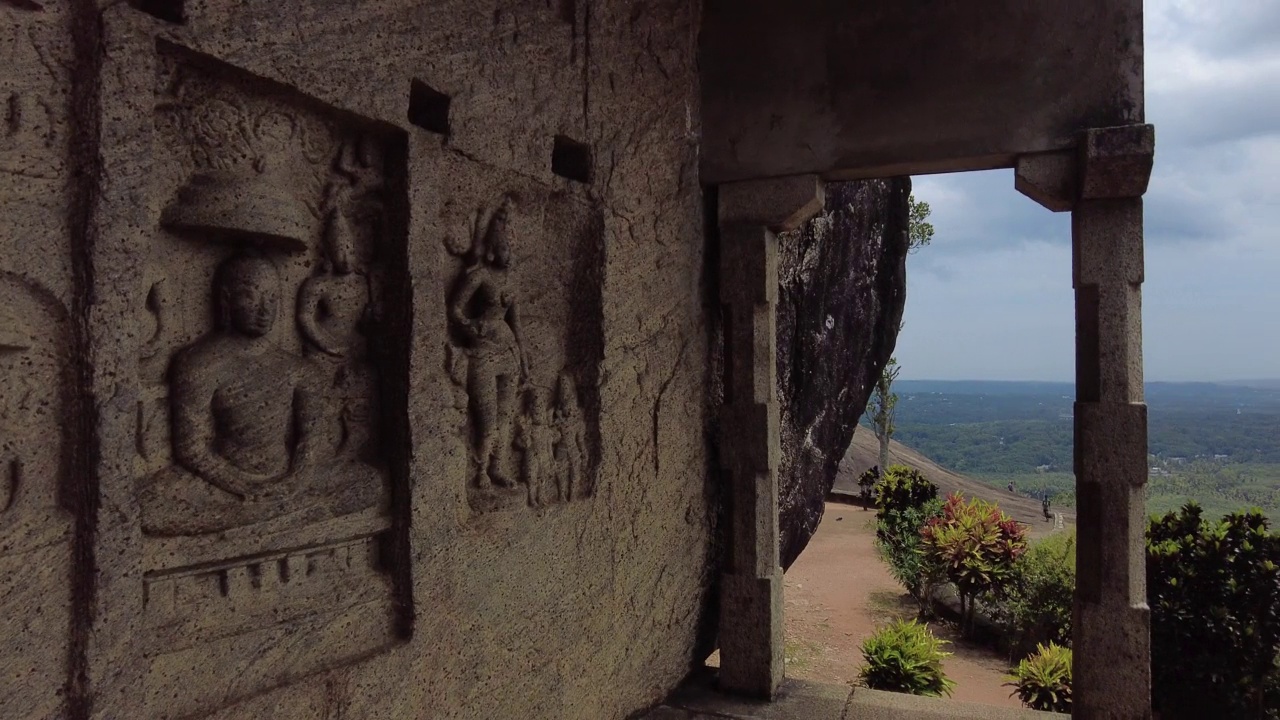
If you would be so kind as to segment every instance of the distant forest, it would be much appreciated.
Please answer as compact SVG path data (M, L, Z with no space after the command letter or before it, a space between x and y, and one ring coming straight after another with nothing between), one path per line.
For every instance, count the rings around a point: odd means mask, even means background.
M1048 491L1059 505L1071 505L1074 495L1072 468L1072 431L1073 385L1059 383L902 381L893 384L898 396L895 439L951 469L1003 486L1012 480L1022 492L1038 495ZM1255 505L1280 518L1280 387L1259 382L1260 387L1199 383L1151 383L1145 388L1149 412L1149 448L1151 469L1148 509L1160 513L1194 498L1216 513Z

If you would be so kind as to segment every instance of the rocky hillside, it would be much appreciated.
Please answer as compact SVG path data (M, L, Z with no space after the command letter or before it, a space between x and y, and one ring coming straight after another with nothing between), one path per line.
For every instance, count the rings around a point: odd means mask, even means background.
M1029 524L1034 532L1047 529L1040 502L950 471L914 450L895 441L890 441L890 464L903 464L917 469L938 486L941 495L957 492L995 502L1014 519ZM857 479L864 471L877 463L879 447L875 434L864 427L859 427L840 466L836 476L835 489L851 492L858 492ZM1074 513L1064 513L1064 520L1074 523Z

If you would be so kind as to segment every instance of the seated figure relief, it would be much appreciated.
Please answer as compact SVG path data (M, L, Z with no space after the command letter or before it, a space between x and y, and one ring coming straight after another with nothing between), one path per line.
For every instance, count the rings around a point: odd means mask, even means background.
M374 505L381 494L381 479L374 467L355 462L338 463L321 430L328 410L320 373L312 363L278 348L269 337L280 312L280 277L274 265L264 257L241 252L222 262L214 276L216 328L176 354L170 369L170 397L174 465L149 478L141 494L144 531L156 535L192 535L219 531L291 513L304 513L311 519L348 513Z

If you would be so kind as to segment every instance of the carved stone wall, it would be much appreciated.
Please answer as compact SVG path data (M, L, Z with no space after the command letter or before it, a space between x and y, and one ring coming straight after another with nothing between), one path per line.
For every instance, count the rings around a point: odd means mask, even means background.
M137 424L139 525L142 534L143 630L151 667L144 682L149 699L185 713L378 652L396 641L395 570L386 563L393 519L391 457L383 445L391 415L382 405L382 380L395 361L386 357L400 332L384 311L405 240L394 194L404 192L402 133L343 113L277 84L165 41L156 44L154 119L149 191L160 210L158 222L140 241L140 341Z
M444 157L440 160L444 174L462 182L442 203L443 244L449 256L444 302L448 328L445 355L460 432L470 460L465 480L469 505L476 513L526 507L540 509L593 497L599 457L599 419L598 376L602 353L601 263L603 222L598 206L583 194L530 180L493 168Z
M709 595L715 518L707 459L701 191L697 182L696 4L480 1L333 3L75 2L0 0L0 59L19 71L0 76L0 342L0 608L16 630L0 636L0 716L24 718L519 718L620 719L656 702L686 674Z
M71 239L74 191L69 154L75 128L71 120L72 43L68 33L69 11L61 4L0 2L0 189L0 384L0 617L4 618L0 639L0 717L51 720L63 717L72 639L73 558L71 496L75 419L71 361L75 345L68 313L74 302Z

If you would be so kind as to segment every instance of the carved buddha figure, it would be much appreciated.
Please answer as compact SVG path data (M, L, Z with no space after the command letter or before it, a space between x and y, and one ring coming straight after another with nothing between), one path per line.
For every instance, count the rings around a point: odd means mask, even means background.
M324 474L316 473L317 461L327 454L320 429L325 409L316 387L317 373L308 362L277 347L269 337L280 312L280 278L274 265L264 258L238 253L222 263L214 276L215 329L178 353L170 368L173 457L177 465L155 475L142 493L144 529L153 534L198 534L248 524L317 504L319 495L331 500L328 515L371 505L378 493L378 477L367 465L355 474L330 466Z

